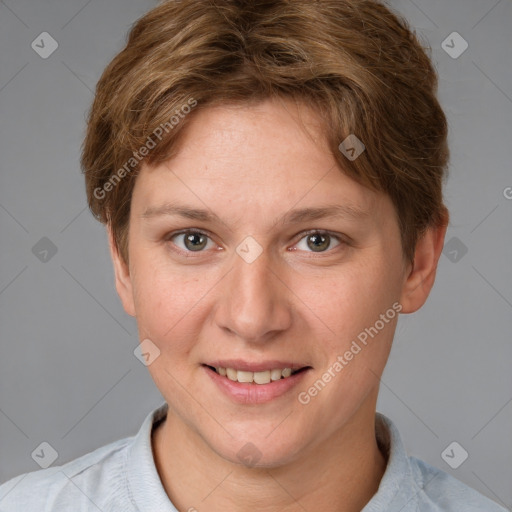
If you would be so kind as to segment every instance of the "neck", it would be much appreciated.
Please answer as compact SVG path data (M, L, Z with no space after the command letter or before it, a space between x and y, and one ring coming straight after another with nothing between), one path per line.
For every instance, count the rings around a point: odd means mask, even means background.
M223 512L230 510L241 512L256 510L264 512L302 512L306 510L316 510L354 512L362 510L376 492L386 467L386 459L379 449L375 435L375 408L360 409L348 423L320 443L302 450L301 456L286 464L269 468L248 468L231 462L221 457L194 432L169 410L166 420L153 432L153 449L156 465L164 487L173 504L180 510Z

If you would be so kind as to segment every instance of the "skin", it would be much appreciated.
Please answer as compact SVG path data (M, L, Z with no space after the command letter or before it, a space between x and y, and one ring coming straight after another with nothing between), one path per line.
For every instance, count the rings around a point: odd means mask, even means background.
M404 261L395 209L386 195L368 190L344 175L327 149L315 112L304 105L282 100L267 100L256 105L211 107L198 112L188 127L177 155L162 165L143 167L133 190L129 234L129 265L117 254L109 231L117 290L127 313L136 317L141 341L148 338L160 349L160 356L147 368L170 408L167 418L153 434L155 463L168 496L179 510L215 511L360 511L377 491L387 463L376 442L374 421L379 382L390 351L398 314L306 405L299 402L297 395L312 386L360 334L398 301L404 314L414 312L424 304L433 285L446 227L431 227L416 245L414 267ZM220 358L238 358L253 362L274 359L297 361L313 367L295 389L265 404L235 404L212 383L202 364ZM366 212L362 217L328 217L286 225L275 221L292 209L346 204ZM145 212L167 203L185 205L214 212L222 221L193 220L173 215L143 216ZM183 236L171 236L178 230L193 229L206 233L208 242L201 252L192 251ZM264 251L250 264L235 252L238 245L250 234ZM255 467L242 465L236 453L250 441L262 454ZM305 230L327 230L334 233L317 252Z

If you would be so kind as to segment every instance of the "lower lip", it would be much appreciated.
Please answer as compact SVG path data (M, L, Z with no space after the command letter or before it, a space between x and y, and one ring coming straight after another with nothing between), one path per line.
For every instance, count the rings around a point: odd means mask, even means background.
M309 371L309 369L297 373L285 378L265 384L241 383L220 375L206 366L203 366L203 368L216 385L230 398L234 401L241 404L258 404L268 402L288 392L300 382Z

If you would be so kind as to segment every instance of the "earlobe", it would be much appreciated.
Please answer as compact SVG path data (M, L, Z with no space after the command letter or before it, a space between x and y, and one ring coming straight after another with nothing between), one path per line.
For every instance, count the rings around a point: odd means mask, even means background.
M111 226L107 224L107 231L109 242L109 247L114 269L116 290L121 300L124 309L128 315L135 317L136 315L133 294L133 289L129 267L129 266L123 259L119 253L115 245L113 236Z
M400 301L402 308L402 313L413 313L423 306L426 301L434 283L439 258L443 248L447 225L443 223L443 225L428 228L422 237L418 240L415 251L414 261L403 285Z

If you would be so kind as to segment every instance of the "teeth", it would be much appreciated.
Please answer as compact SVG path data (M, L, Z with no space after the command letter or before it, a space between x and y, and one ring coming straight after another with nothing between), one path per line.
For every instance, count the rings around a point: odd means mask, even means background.
M270 374L272 382L273 381L281 379L282 375L282 371L279 369L273 369Z
M276 381L288 377L293 374L291 368L275 369L257 372L242 371L229 368L216 367L215 369L218 374L226 377L233 381L237 381L243 383L268 384L272 381Z
M254 383L259 384L266 384L270 383L271 379L271 373L268 369L267 371L255 372L254 371L253 378Z
M227 368L226 370L228 378L233 381L237 381L237 371L231 368Z
M237 378L238 382L247 383L252 383L254 374L253 372L243 371L237 371Z

